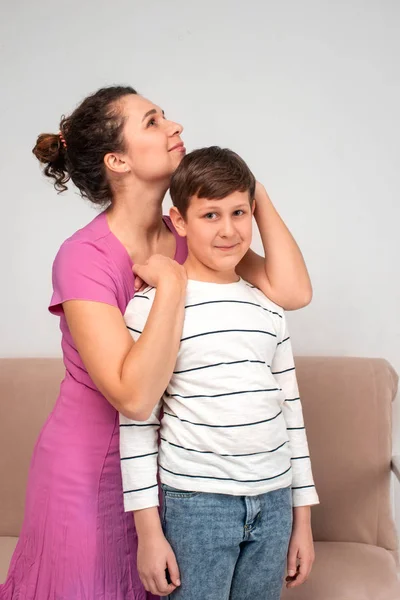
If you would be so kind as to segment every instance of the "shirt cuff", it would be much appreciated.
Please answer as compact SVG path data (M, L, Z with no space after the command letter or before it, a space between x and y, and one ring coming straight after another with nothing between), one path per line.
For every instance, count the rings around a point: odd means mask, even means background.
M319 504L319 498L314 485L313 487L292 488L292 501L293 507L308 506L315 505Z
M158 484L155 487L145 491L131 492L124 492L124 508L125 512L140 510L159 506L159 499Z

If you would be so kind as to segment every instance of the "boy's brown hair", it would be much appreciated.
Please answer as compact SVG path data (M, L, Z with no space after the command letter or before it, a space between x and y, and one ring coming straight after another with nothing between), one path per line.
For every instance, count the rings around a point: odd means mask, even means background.
M172 178L170 188L170 193L173 204L185 219L191 197L196 196L200 198L217 199L222 199L236 191L244 192L248 190L250 205L252 205L254 197L256 181L254 176L242 158L230 149L224 149L217 146L213 146L193 151L184 157Z

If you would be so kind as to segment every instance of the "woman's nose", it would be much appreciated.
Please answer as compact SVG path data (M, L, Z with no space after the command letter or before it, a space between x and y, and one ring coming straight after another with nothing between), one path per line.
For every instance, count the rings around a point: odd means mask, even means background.
M169 124L169 128L170 136L179 135L181 134L183 130L183 126L181 124L174 122L170 121Z

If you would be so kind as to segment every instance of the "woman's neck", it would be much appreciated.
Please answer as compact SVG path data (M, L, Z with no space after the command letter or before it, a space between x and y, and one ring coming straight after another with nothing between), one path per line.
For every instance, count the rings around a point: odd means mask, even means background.
M106 211L108 223L111 231L125 247L133 260L138 263L146 257L156 252L161 238L166 232L166 228L162 218L162 203L166 190L155 187L151 188L137 185L135 189L125 190L116 194L113 203Z

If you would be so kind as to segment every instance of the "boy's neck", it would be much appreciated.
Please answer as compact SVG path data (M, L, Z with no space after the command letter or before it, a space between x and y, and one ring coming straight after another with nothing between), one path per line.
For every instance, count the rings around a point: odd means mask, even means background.
M234 269L227 271L218 271L211 269L205 265L195 260L189 255L184 264L188 279L193 280L210 283L225 284L239 282L239 277Z

